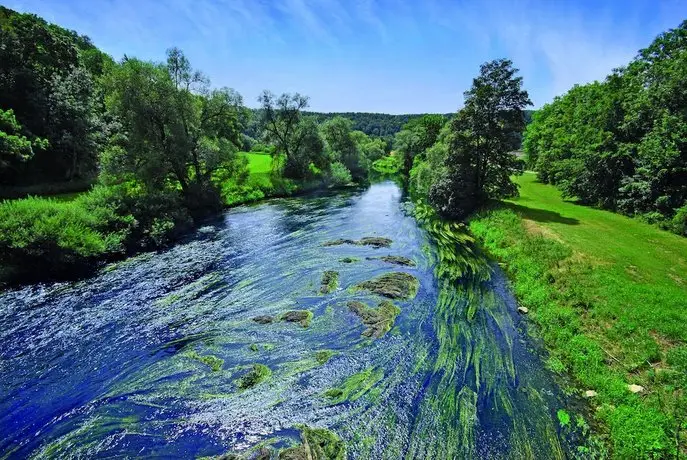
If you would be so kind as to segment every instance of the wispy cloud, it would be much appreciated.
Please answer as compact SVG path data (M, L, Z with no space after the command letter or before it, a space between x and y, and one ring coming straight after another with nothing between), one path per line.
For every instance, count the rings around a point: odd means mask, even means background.
M532 99L538 107L575 84L604 78L613 68L627 63L640 47L646 46L656 33L679 24L680 18L687 17L687 1L678 0L607 0L603 2L554 2L542 0L488 0L481 2L448 0L101 0L95 8L92 0L4 0L7 7L37 13L47 19L91 36L97 45L118 58L125 53L148 59L163 59L166 47L181 46L194 64L206 71L215 83L236 86L250 101L264 86L279 90L298 90L312 95L313 105L325 110L372 110L400 112L453 111L460 103L460 94L467 89L481 62L498 57L510 57L521 70Z

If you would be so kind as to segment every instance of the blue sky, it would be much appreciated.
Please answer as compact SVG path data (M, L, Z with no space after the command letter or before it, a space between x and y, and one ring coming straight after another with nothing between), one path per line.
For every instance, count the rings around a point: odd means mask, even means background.
M150 60L163 60L166 48L180 46L194 65L209 76L214 86L229 86L239 91L251 107L263 88L278 92L300 92L311 97L311 109L321 111L359 111L397 113L454 112L462 103L462 93L469 87L482 61L508 56L521 71L526 88L537 108L574 85L604 78L612 68L625 64L660 32L676 26L687 17L687 0L538 1L378 0L2 0L3 5L24 12L30 12L91 37L96 45L119 60L124 54Z

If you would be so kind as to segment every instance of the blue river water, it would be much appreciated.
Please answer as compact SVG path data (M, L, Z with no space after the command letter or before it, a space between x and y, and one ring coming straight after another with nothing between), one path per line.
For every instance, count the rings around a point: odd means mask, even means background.
M30 285L0 293L0 458L192 458L246 451L260 443L277 449L298 442L299 425L328 428L345 442L348 458L567 458L574 447L555 416L567 401L520 328L516 304L500 271L495 266L490 280L475 288L444 282L434 275L438 257L431 239L403 209L401 190L389 181L352 193L273 200L258 205L233 209L195 232L189 239L165 251L145 254L105 267L92 277L81 281ZM391 330L376 340L364 336L362 320L345 306L352 299L375 305L380 298L351 287L388 272L408 272L420 281L416 298L394 302L401 310ZM284 321L261 325L251 319L260 315L277 316L288 310L309 310L314 314L309 327ZM366 377L354 397L336 403L325 396L328 389L341 387L353 375ZM268 366L271 376L252 388L241 389L237 382L255 363ZM346 244L328 246L323 243L338 239L358 240L366 236L391 238L390 248ZM325 270L339 271L339 287L328 295L319 292L322 275ZM389 254L413 259L415 266L395 266L378 258ZM331 358L323 364L312 357L321 350L331 350ZM216 357L216 367L201 357Z

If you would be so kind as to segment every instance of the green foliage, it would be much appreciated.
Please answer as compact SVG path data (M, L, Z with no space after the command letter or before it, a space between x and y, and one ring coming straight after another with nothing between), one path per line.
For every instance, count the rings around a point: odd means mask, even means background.
M108 107L122 122L128 134L120 142L121 146L111 148L103 158L103 168L106 174L121 179L134 178L152 189L163 190L169 181L177 182L183 193L186 206L197 214L202 215L220 208L219 194L211 180L214 172L221 168L231 168L231 164L238 161L237 148L240 143L241 126L245 115L240 95L229 89L210 90L206 79L198 72L193 70L179 49L169 49L167 64L157 64L126 58L108 77Z
M424 115L408 122L399 133L397 133L394 139L394 151L401 159L401 172L404 176L408 176L413 165L414 157L421 155L437 141L441 130L445 123L445 118L441 115Z
M350 171L346 167L343 163L339 162L335 162L331 164L328 179L329 183L335 187L340 186L349 185L352 181L352 176Z
M358 142L361 141L361 136L353 134L351 121L342 117L336 117L324 123L321 127L322 134L326 142L326 148L329 155L335 162L340 162L349 170L353 180L358 181L366 179L368 166L367 161Z
M0 6L0 108L13 110L17 124L22 126L22 131L13 130L18 139L3 139L15 146L11 149L23 156L30 156L27 139L45 139L41 149L28 161L13 164L12 169L0 168L0 180L8 184L25 185L38 181L60 181L94 176L97 166L97 155L111 127L104 122L102 100L95 82L110 60L107 56L95 49L88 38L51 24L34 15L18 13Z
M387 155L373 162L371 166L372 171L382 176L392 176L397 175L400 171L400 161L398 157L394 155Z
M44 149L48 147L48 141L44 139L36 138L32 140L21 134L22 130L21 126L17 121L12 109L5 111L0 108L0 171L13 165L19 162L24 162L32 158L34 154L34 148L40 149Z
M569 413L565 410L561 409L557 411L557 417L562 428L563 427L569 427L570 425L571 418Z
M661 34L626 67L614 71L604 82L575 87L537 112L525 135L524 147L530 167L537 170L542 181L556 185L566 197L578 198L584 202L632 215L645 215L648 220L661 223L679 233L683 231L679 216L677 222L670 222L687 200L687 186L683 179L687 171L687 116L684 111L687 101L684 82L687 77L687 20L677 28Z
M0 264L9 272L9 276L59 277L64 276L65 269L84 269L97 257L105 253L109 244L108 239L96 230L97 221L94 215L73 202L58 202L54 200L37 198L29 198L24 200L6 201L0 204Z
M517 196L517 188L511 179L510 175L523 169L520 161L511 152L519 147L518 135L525 126L524 108L531 104L527 92L522 89L522 78L517 76L510 60L500 59L483 64L480 69L480 75L474 79L472 87L465 94L465 105L451 121L451 136L443 175L432 184L429 193L429 201L442 216L458 219L463 218L487 199Z

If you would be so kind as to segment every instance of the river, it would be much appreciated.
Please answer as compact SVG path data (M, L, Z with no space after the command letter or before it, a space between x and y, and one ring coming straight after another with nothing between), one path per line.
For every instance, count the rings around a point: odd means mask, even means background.
M275 200L229 211L168 251L144 254L103 268L95 276L81 281L31 285L0 293L0 458L115 458L140 457L191 458L246 451L258 445L272 446L274 451L299 441L301 425L329 429L344 441L348 458L566 458L572 444L555 415L567 402L526 335L504 276L494 264L490 280L476 288L436 278L437 251L426 233L403 209L401 192L394 183L384 182L356 192ZM414 299L393 301L401 309L390 330L376 339L362 335L366 328L346 302L357 300L374 307L381 298L352 286L389 272L407 272L419 280L419 291ZM328 240L382 237L393 240L389 248L354 244L324 245ZM257 363L266 366L272 374L255 386L242 388L241 379ZM277 319L289 310L309 310L314 314L308 327ZM323 273L329 269L339 272L339 288L328 294L319 293ZM379 259L390 254L414 260L415 266L398 266ZM263 325L251 319L257 316L272 316L274 322Z

